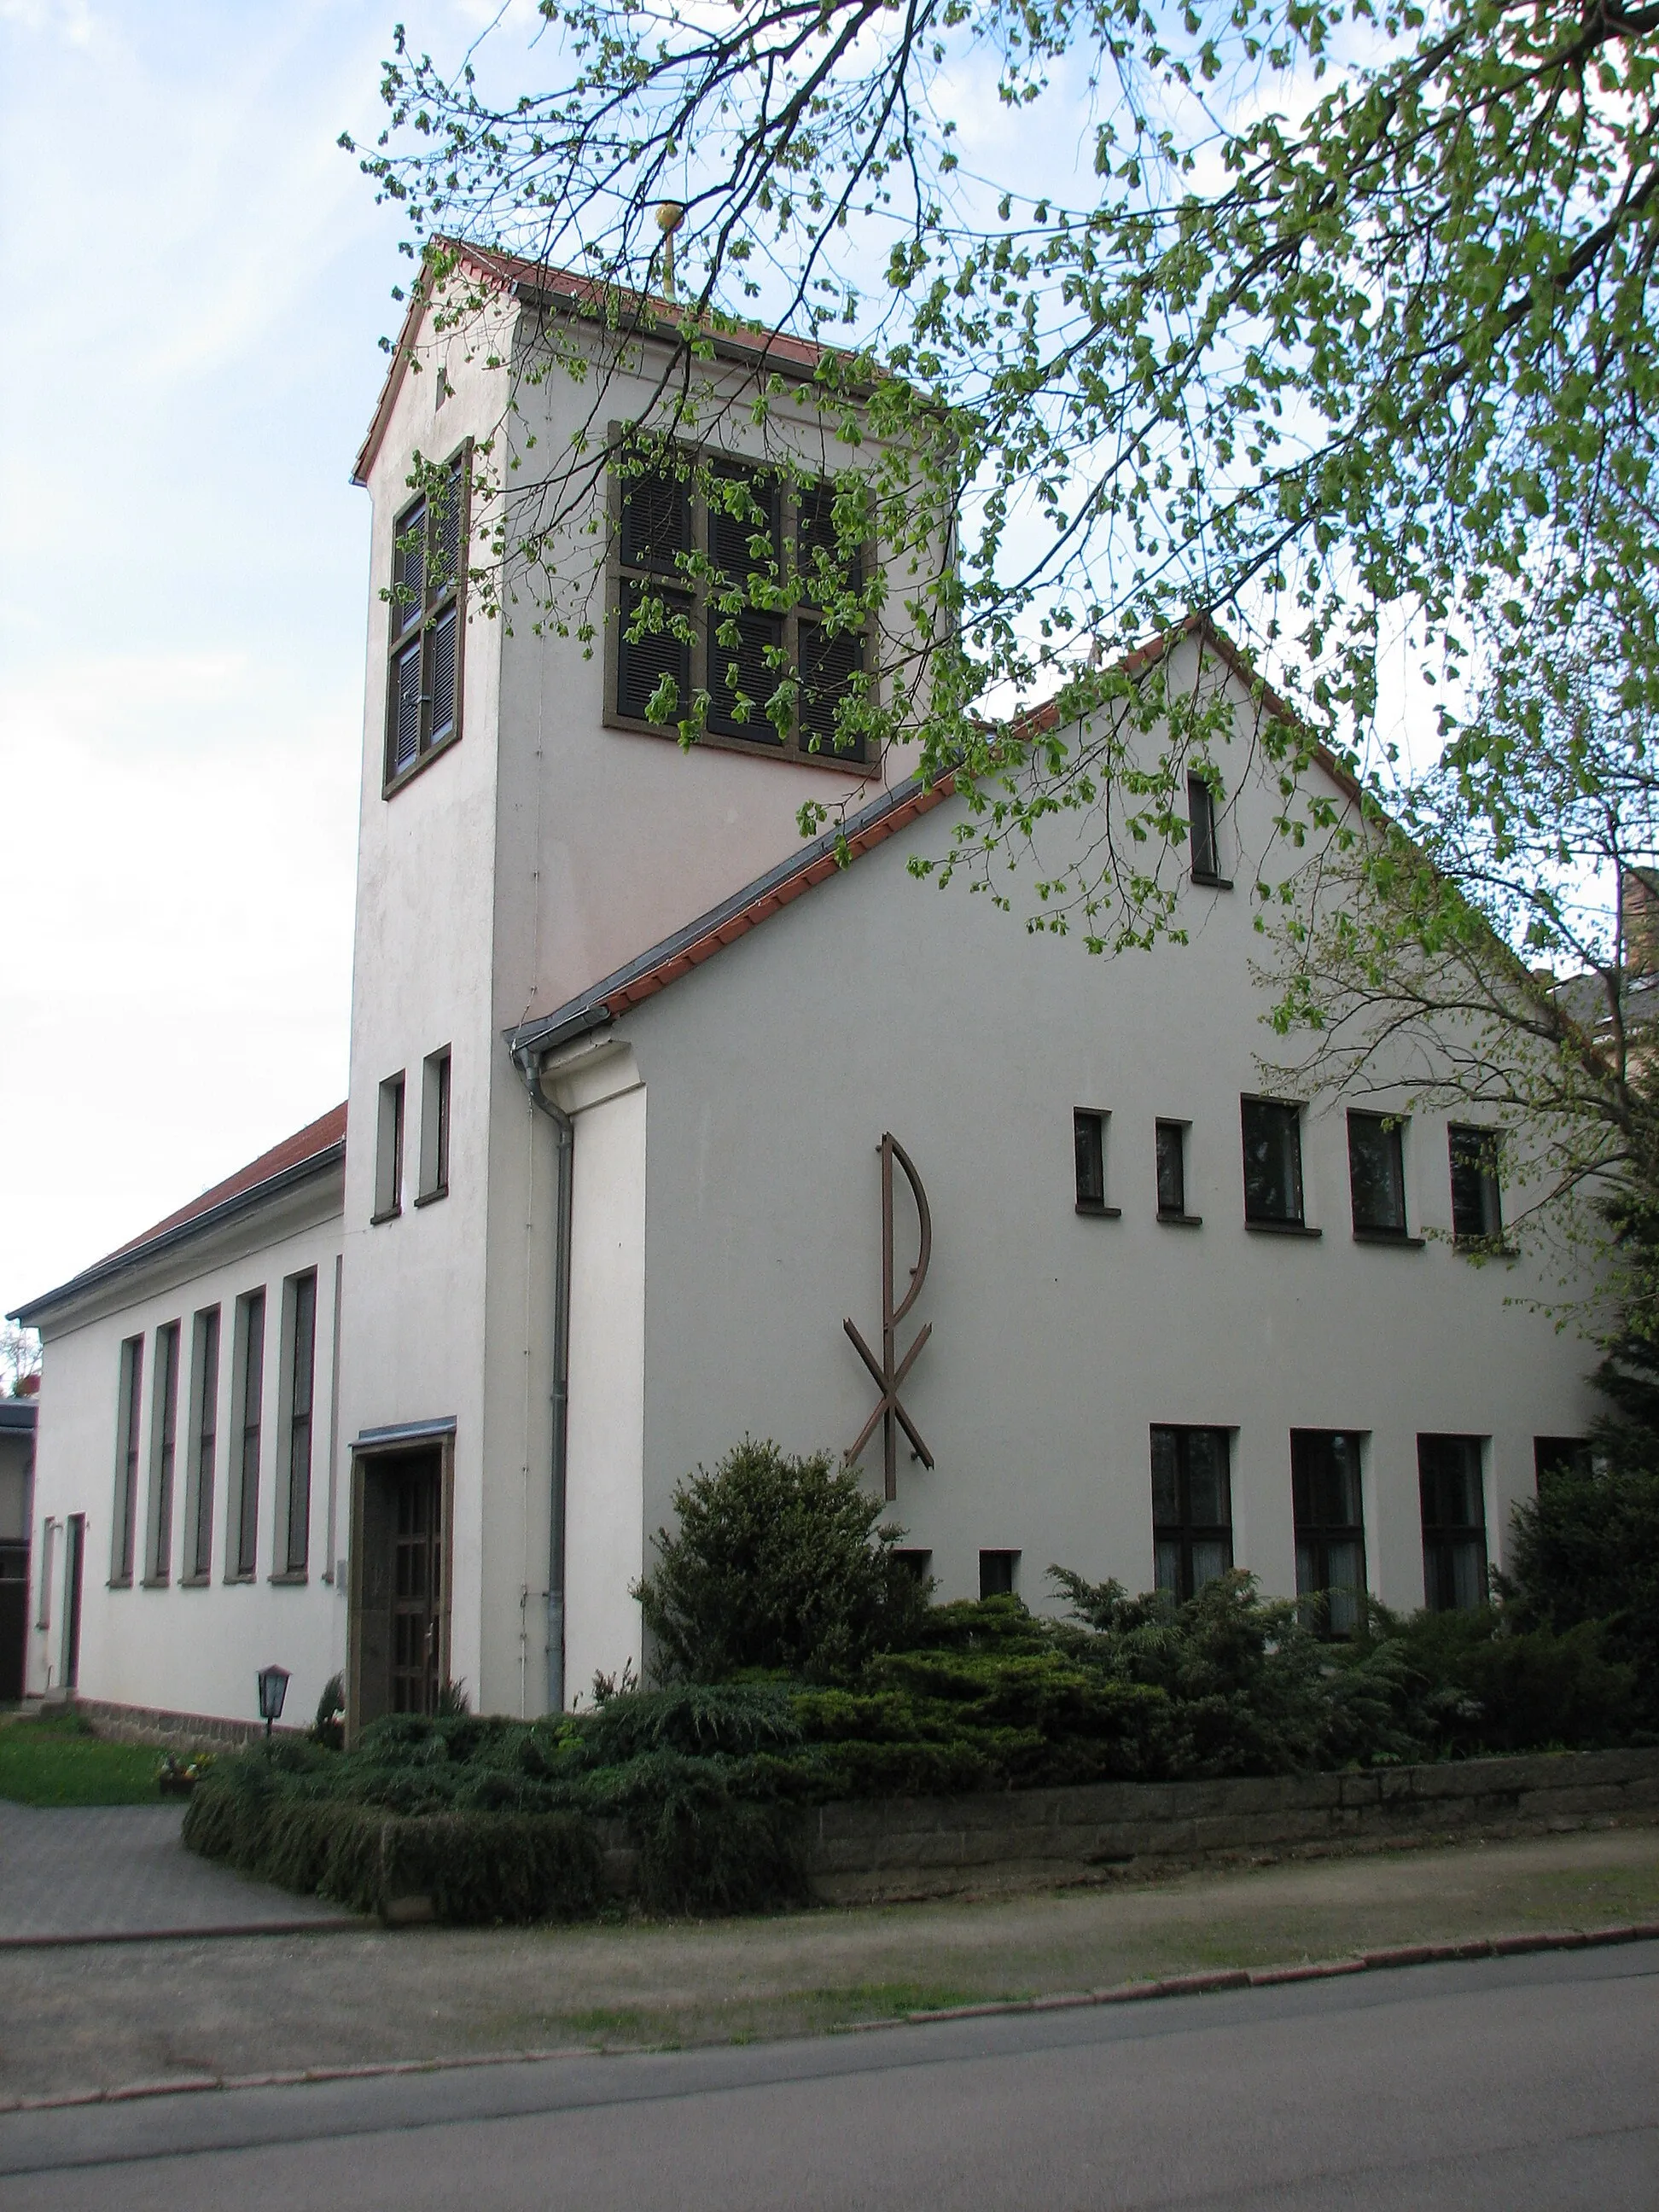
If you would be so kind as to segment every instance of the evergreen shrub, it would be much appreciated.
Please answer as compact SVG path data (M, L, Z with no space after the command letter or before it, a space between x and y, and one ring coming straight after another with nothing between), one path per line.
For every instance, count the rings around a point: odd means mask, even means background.
M658 1564L636 1588L660 1677L723 1682L749 1669L778 1670L811 1680L833 1680L853 1672L874 1651L901 1646L916 1633L927 1604L927 1591L895 1551L904 1533L895 1526L878 1527L885 1506L866 1490L854 1470L833 1465L828 1454L792 1459L772 1443L746 1438L711 1472L699 1467L675 1492L676 1529L659 1528L653 1540Z

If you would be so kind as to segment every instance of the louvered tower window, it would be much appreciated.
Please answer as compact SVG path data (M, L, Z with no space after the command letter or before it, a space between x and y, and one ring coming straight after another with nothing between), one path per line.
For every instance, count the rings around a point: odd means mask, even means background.
M799 489L778 476L735 462L720 462L698 483L690 455L645 470L622 461L614 477L611 674L607 719L625 727L670 731L687 714L697 693L706 695L704 736L716 744L838 765L872 766L866 738L838 720L838 709L855 696L867 662L866 628L839 625L835 604L841 592L862 588L867 553L842 548L835 530L833 488L824 483Z
M467 485L465 451L449 465L444 485L410 505L398 520L389 609L390 651L386 774L388 787L412 771L427 756L459 735Z

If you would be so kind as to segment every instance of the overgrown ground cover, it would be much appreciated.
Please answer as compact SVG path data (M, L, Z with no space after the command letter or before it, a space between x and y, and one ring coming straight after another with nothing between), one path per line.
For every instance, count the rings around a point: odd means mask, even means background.
M1040 1619L1012 1597L927 1608L912 1625L912 1649L871 1653L836 1683L781 1675L613 1693L590 1711L526 1723L467 1715L374 1723L351 1753L293 1743L222 1763L191 1801L185 1840L253 1874L369 1910L410 1891L434 1896L440 1918L468 1921L587 1916L602 1902L602 1836L595 1820L616 1821L640 1855L641 1893L648 1909L665 1912L744 1911L802 1897L799 1808L822 1800L1084 1782L1294 1772L1556 1745L1582 1747L1639 1737L1631 1670L1606 1656L1595 1629L1504 1632L1492 1614L1397 1620L1378 1613L1365 1639L1332 1646L1304 1625L1294 1605L1262 1601L1247 1576L1230 1575L1180 1608L1073 1581L1073 1620Z
M38 1807L122 1805L156 1801L157 1755L153 1748L100 1740L86 1722L71 1711L11 1719L0 1727L0 1797Z
M1659 1686L1643 1661L1638 1606L1604 1620L1547 1600L1562 1578L1537 1572L1477 1613L1399 1617L1370 1604L1353 1639L1328 1639L1321 1601L1264 1601L1249 1574L1225 1573L1182 1604L1049 1570L1066 1617L1036 1615L1013 1596L937 1606L897 1555L900 1533L848 1469L747 1441L715 1469L688 1479L639 1595L661 1686L594 1681L592 1709L525 1723L467 1714L378 1719L343 1753L331 1684L316 1735L222 1762L198 1790L185 1820L185 1841L250 1873L367 1911L416 1893L455 1923L589 1917L602 1905L605 1850L619 1837L635 1850L643 1903L656 1912L733 1912L804 1897L801 1808L826 1800L1079 1784L1287 1774L1525 1750L1659 1741ZM1516 1545L1523 1570L1553 1545L1550 1494Z

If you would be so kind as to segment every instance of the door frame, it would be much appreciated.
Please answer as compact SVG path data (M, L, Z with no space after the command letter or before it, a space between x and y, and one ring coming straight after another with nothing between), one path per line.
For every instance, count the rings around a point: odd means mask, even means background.
M386 1472L386 1462L437 1453L439 1462L441 1600L437 1613L439 1684L452 1680L452 1616L453 1609L454 1420L447 1419L365 1431L351 1444L347 1591L346 1741L349 1747L355 1745L361 1726L363 1662L362 1602L365 1553L366 1495L368 1480Z

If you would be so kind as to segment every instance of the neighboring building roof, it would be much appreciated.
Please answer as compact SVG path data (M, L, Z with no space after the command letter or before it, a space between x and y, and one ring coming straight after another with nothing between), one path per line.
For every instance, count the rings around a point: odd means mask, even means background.
M673 982L813 887L839 872L845 854L853 859L879 844L951 794L955 779L948 775L929 787L918 777L895 787L714 908L554 1011L507 1033L514 1055L541 1054L600 1028ZM1279 720L1295 725L1293 711L1263 684L1238 650L1206 617L1194 616L1126 656L1121 665L1132 678L1145 673L1188 639L1196 637ZM1322 747L1314 745L1311 757L1355 804L1362 802L1361 788L1346 769ZM1051 701L1030 711L1023 726L1035 732L1054 727L1058 710Z
M672 343L680 338L686 307L659 295L629 292L555 266L494 249L441 237L432 241L439 249L456 253L459 265L486 283L497 284L507 298L586 316L595 320L619 310L626 334L654 336ZM409 303L373 417L353 468L352 483L366 484L387 426L415 345L418 325L429 302L423 270L410 288ZM751 333L707 327L705 335L716 356L810 375L831 349L757 325Z
M18 1308L10 1318L29 1324L54 1308L193 1236L214 1228L289 1188L323 1175L344 1160L347 1109L343 1103L64 1284Z

